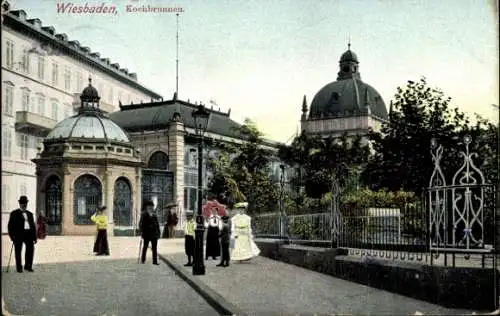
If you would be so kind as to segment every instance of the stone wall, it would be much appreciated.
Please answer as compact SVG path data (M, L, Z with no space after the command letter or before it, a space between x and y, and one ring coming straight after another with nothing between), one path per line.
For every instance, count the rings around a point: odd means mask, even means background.
M365 260L361 257L348 256L345 249L334 249L319 248L295 245L287 245L285 241L271 240L255 240L261 251L261 255L269 258L312 270L350 281L359 283L448 307L481 310L496 310L494 293L499 293L499 274L492 269L470 268L458 268L382 260ZM497 279L495 292L495 273Z

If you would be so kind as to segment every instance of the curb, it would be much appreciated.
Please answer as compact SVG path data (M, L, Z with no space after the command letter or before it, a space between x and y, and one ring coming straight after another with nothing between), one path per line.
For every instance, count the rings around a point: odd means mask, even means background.
M220 315L243 316L247 316L247 314L231 303L215 291L209 287L197 277L187 273L185 269L172 259L170 259L166 256L158 255L161 260L163 261L171 268L185 281L208 302Z

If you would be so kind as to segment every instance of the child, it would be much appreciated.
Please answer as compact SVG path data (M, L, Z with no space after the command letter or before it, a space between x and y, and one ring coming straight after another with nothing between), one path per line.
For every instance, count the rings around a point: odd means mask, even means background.
M195 246L195 231L196 225L195 221L193 217L193 212L189 211L186 212L187 221L185 229L185 254L187 255L188 259L188 263L183 266L191 266L193 265L192 258L194 256Z
M230 239L229 218L228 216L223 216L222 219L223 223L221 231L220 235L219 233L220 238L220 242L222 250L222 254L221 261L217 266L224 267L228 267L229 265L230 257L229 253Z

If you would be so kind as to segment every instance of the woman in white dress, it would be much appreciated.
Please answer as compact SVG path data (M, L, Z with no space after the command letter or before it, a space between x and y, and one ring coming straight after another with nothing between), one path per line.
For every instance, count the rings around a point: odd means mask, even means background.
M248 204L247 202L234 204L234 210L238 213L231 218L231 240L233 245L230 256L232 261L245 261L257 256L260 254L260 250L253 240L251 224L251 217L245 214Z

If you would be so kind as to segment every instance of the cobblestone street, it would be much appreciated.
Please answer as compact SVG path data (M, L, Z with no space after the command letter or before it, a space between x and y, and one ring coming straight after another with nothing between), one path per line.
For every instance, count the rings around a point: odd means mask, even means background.
M73 315L77 316L104 315L128 316L137 315L214 315L218 314L203 298L165 264L160 261L159 267L152 264L150 250L145 265L137 264L139 237L110 237L111 257L95 257L90 253L93 240L92 236L72 237L50 237L37 243L33 273L17 273L15 269L15 261L12 257L10 272L5 273L10 247L8 237L2 236L2 295L8 311L14 315L59 316ZM168 240L162 239L158 249L163 253L171 253L181 251L182 240Z

